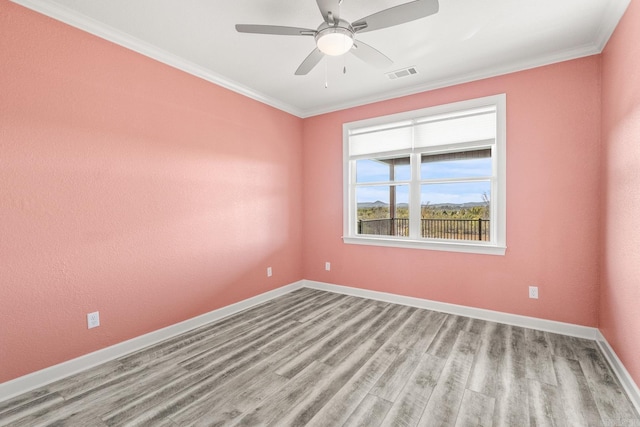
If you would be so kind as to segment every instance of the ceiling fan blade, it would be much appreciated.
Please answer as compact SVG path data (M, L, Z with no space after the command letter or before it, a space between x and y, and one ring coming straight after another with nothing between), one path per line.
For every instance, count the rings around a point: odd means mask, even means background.
M325 55L317 48L312 51L296 70L295 75L305 75L309 73L320 61Z
M384 68L389 66L393 64L392 60L374 48L367 44L360 41L355 41L354 46L351 51L354 55L363 61L378 68Z
M243 24L237 24L235 27L238 32L245 33L267 34L274 35L290 35L294 36L307 35L314 36L317 30L302 28L281 26L265 25Z
M355 32L360 33L381 29L401 24L429 16L438 12L439 8L438 0L416 0L386 9L356 21L351 24Z
M325 22L332 25L340 19L340 0L316 0L321 13Z

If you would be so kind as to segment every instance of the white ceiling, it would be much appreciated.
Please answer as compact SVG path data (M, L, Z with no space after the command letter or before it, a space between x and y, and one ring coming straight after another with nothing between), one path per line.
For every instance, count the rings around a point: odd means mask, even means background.
M294 72L315 46L313 37L242 34L235 31L235 24L263 24L315 28L323 21L315 0L76 0L12 0L18 3L213 82L301 117L306 117L385 99L585 56L600 53L631 0L441 0L438 14L397 26L356 35L358 39L376 48L395 62L389 68L380 70L364 63L351 54L340 57L326 57L307 76L295 76ZM340 10L341 18L351 22L386 8L407 2L407 0L344 0ZM384 73L415 66L419 74L391 81Z

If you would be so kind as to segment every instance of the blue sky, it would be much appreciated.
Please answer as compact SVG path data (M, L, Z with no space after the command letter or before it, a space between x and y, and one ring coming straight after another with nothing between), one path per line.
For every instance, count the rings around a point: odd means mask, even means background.
M421 185L421 204L459 203L482 202L483 192L490 196L490 182L471 182L469 183L432 184ZM491 176L491 158L480 158L478 159L471 159L425 163L421 165L421 179L468 178L486 176ZM382 163L371 160L358 160L357 165L357 182L362 183L369 183L385 181L389 181L389 168L387 164ZM357 203L381 201L389 203L389 186L372 186L370 187L359 187L357 191ZM410 169L409 165L396 166L395 181L410 180ZM397 190L397 203L408 203L408 185L398 185Z

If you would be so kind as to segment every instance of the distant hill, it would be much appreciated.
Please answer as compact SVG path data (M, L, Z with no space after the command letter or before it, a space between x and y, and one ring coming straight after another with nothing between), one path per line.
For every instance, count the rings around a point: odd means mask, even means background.
M389 205L388 204L378 200L379 201L371 202L358 203L358 209L375 208L388 207Z
M447 203L435 204L431 204L428 206L438 209L461 209L465 208L480 207L486 206L486 202L467 202L469 203L455 204ZM427 205L423 205L423 207L425 206Z
M451 203L431 204L428 206L439 210L454 210L465 209L475 207L480 207L485 206L485 202L468 202L470 203L455 204ZM381 208L390 206L386 203L378 200L374 202L368 202L358 203L358 209ZM408 208L408 204L404 203L401 203L396 206L399 208ZM423 208L427 205L422 205Z

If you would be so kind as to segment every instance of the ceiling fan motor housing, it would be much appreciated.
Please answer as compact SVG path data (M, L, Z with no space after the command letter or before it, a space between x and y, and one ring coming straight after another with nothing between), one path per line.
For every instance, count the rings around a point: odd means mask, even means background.
M325 22L318 27L315 37L317 48L326 55L337 56L341 55L349 51L353 45L354 41L354 31L351 25L346 21L341 19L333 25L328 24Z
M437 13L439 9L439 0L412 0L383 10L350 23L339 17L339 10L331 9L341 4L343 0L315 0L323 18L323 23L315 30L307 28L254 24L237 24L236 28L238 32L276 35L299 36L315 36L316 48L306 57L295 72L296 75L306 75L320 62L325 55L338 56L350 52L363 61L378 68L386 68L394 62L374 48L361 41L355 44L355 34L363 32L378 30L413 21Z

